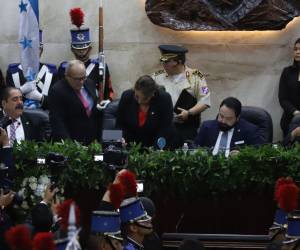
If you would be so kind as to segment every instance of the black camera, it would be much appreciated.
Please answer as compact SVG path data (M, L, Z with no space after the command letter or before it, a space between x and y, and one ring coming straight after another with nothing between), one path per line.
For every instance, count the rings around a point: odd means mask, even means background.
M128 153L121 148L117 147L114 145L110 145L104 149L103 156L103 162L109 165L110 166L114 166L117 168L122 168L127 164L128 154Z
M45 158L37 158L37 164L42 165L48 165L49 167L50 176L51 184L51 190L53 190L56 186L57 181L60 173L64 167L66 167L68 159L64 155L52 152L49 152L46 156Z
M10 192L13 188L14 184L14 181L13 180L9 178L9 168L2 163L0 165L0 189L2 189L4 194L6 194ZM21 204L23 201L23 197L21 196L17 193L15 193L14 198L12 202L12 204L21 205Z
M123 149L122 142L122 130L103 130L102 137L103 158L102 159L105 164L106 167L111 170L116 170L121 169L126 167L127 163L128 155L127 151ZM101 159L101 157L100 156L96 157L95 155L95 159Z

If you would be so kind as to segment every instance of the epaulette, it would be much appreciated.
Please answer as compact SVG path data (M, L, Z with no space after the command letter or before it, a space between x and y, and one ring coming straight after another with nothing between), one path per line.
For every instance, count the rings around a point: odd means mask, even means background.
M8 72L12 74L13 74L19 71L20 70L19 67L20 64L18 63L11 63L13 64L9 64L8 67Z
M196 69L192 71L192 74L195 75L199 76L201 78L205 77L204 76L198 69Z
M162 74L166 72L162 69L160 70L159 70L155 72L154 71L154 76L157 76Z
M49 71L53 74L56 74L57 73L57 69L56 65L47 63L44 64L48 67Z

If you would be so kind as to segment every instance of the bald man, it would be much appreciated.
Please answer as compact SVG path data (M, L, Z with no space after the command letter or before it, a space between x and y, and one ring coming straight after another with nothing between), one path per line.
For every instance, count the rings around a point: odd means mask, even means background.
M86 69L84 63L78 60L73 60L68 62L65 73L65 78L57 82L50 91L49 96L49 112L50 122L52 129L52 136L54 140L58 141L62 139L70 139L78 141L85 145L87 145L95 140L100 140L101 136L101 126L102 122L101 113L96 109L97 99L97 93L95 84L86 77Z

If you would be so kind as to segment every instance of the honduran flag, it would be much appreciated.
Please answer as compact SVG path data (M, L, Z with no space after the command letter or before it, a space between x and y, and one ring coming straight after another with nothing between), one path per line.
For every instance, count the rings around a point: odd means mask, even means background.
M19 35L19 43L21 51L21 63L24 74L28 81L34 80L39 70L39 13L38 0L20 0L19 5L20 18Z

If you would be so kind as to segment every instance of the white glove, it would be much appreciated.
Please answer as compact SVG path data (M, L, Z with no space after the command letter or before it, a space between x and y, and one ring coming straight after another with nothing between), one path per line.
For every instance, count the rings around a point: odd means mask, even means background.
M97 104L97 109L100 110L104 110L110 102L110 100L104 100L99 103L101 104Z
M27 82L20 87L20 89L22 93L22 94L26 95L27 93L31 92L36 89L36 81L30 81L28 82Z
M35 89L24 96L28 99L29 99L33 100L38 101L40 102L42 98L43 95L36 89Z

